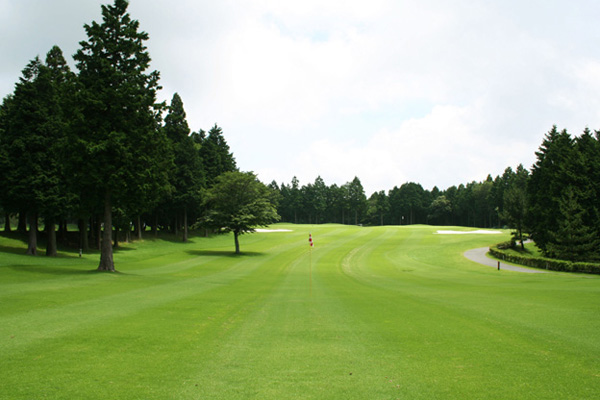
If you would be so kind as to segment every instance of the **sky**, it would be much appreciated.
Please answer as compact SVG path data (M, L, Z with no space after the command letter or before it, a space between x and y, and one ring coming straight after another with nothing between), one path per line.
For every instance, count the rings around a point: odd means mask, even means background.
M160 99L169 102L175 92L181 95L192 131L220 126L241 171L254 171L262 182L290 183L295 175L303 186L320 176L327 185L341 185L358 176L368 196L375 191L387 191L406 182L417 182L430 191L435 185L441 190L503 174L504 169L522 164L529 169L546 133L555 125L579 136L585 128L600 129L600 2L593 0L422 0L414 1L392 0L218 0L131 0L128 12L150 36L147 46L152 60L151 69L161 71ZM101 6L113 0L0 0L0 97L11 94L25 64L38 55L43 58L53 45L59 45L74 69L72 56L87 37L83 25L101 21Z

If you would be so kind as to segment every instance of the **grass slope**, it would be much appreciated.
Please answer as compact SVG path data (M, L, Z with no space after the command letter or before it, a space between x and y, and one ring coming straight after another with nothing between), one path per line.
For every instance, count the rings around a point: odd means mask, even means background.
M115 253L118 274L96 273L97 253L78 258L64 252L57 258L21 256L22 242L0 237L0 399L53 398L210 399L389 399L480 398L583 399L600 397L600 279L595 276L555 273L530 275L478 266L461 256L465 250L504 241L509 235L436 235L434 226L364 228L334 225L314 226L276 225L293 232L259 233L242 237L242 255L234 256L232 237L194 238L189 245L157 239L132 244ZM315 249L308 250L308 231L314 236Z

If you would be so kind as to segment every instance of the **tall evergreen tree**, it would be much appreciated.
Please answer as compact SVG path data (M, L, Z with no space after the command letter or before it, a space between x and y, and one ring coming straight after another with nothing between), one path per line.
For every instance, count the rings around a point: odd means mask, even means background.
M449 220L451 216L452 210L452 206L450 202L445 195L440 195L430 204L429 209L428 219L431 224L444 225L449 224Z
M506 220L510 227L515 229L512 240L519 241L522 249L524 249L523 233L525 229L525 225L527 218L528 206L527 185L529 177L529 172L520 164L517 168L516 173L511 176L503 195L503 210L501 215L504 220Z
M70 155L65 149L67 145L67 130L69 125L68 98L73 89L73 75L70 71L60 49L56 45L48 52L45 65L38 56L29 63L23 71L23 75L15 87L14 95L7 104L3 140L6 157L5 163L7 186L5 194L8 199L8 204L19 205L27 210L30 226L28 240L28 254L36 255L37 251L37 225L38 217L44 218L48 236L46 254L53 257L57 251L55 229L55 222L61 217L65 217L73 198L70 188L65 182L65 161Z
M200 151L200 155L205 173L207 186L210 187L215 183L217 177L223 173L228 172L232 172L237 170L236 161L223 135L222 129L215 124L209 131L207 136L202 141Z
M379 192L374 192L368 200L367 218L369 219L369 223L373 224L384 225L384 219L385 215L389 212L390 207L389 200L387 196L383 190Z
M528 225L536 245L546 252L548 243L552 240L551 232L557 232L559 225L559 203L563 189L570 185L569 170L573 153L573 140L566 130L558 131L555 125L551 130L547 133L539 149L536 153L537 160L532 169L527 191L529 202Z
M357 176L348 184L348 202L351 212L354 216L354 222L357 226L359 223L359 218L361 218L366 210L367 206L367 199L361 182Z
M592 229L584 223L585 210L581 206L577 198L576 192L573 186L568 186L564 191L560 199L559 204L560 208L558 226L557 230L549 233L550 239L546 246L546 253L552 257L560 259L575 261L590 261L600 259L600 239Z
M583 220L586 225L600 237L600 142L587 127L581 136L575 139L574 150L573 165L570 169L569 179L577 193L580 204L584 211Z
M199 207L202 195L202 190L205 185L205 178L199 153L195 147L186 118L183 102L179 94L175 93L170 104L169 111L165 119L164 131L172 147L175 164L170 177L173 189L170 199L176 215L183 215L183 242L188 241L188 213Z
M409 182L404 184L399 188L398 197L401 214L406 224L425 223L426 210L428 206L425 200L425 191L421 185L413 182Z
M35 200L34 190L39 186L38 174L42 166L37 160L38 155L44 150L42 146L49 143L45 140L41 128L45 122L46 116L45 108L40 107L39 82L38 78L43 67L41 59L37 57L23 69L21 77L15 87L14 94L6 104L6 129L4 138L7 154L7 168L5 177L6 185L4 189L8 203L18 204L21 210L26 210L29 226L27 255L37 255L37 238L39 207Z
M2 103L0 106L0 189L0 206L2 209L5 216L5 231L10 232L10 213L19 210L15 205L10 206L10 197L7 189L9 184L8 179L8 175L11 170L11 160L9 157L9 140L7 135L8 130L10 106L13 98L13 94L4 97Z
M168 147L164 134L159 127L162 104L158 104L156 99L159 77L158 71L147 72L151 60L144 42L149 38L147 33L139 30L139 22L132 19L127 12L128 4L127 0L115 0L113 5L102 5L102 23L93 22L84 26L88 39L79 43L81 47L74 56L79 70L79 79L82 85L82 102L85 124L79 128L85 154L85 168L91 185L98 189L102 197L104 212L104 225L99 270L115 271L112 244L112 208L124 205L145 205L156 199L168 186L167 171L170 159L164 150Z

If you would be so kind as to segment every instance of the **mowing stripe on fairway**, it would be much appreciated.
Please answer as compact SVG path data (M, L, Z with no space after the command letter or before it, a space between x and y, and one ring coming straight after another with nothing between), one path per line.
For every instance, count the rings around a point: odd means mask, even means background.
M226 399L270 399L511 398L535 399L596 398L600 393L600 280L593 276L561 274L499 274L463 258L464 251L501 241L510 235L435 235L437 228L425 226L366 228L336 225L309 226L280 224L272 228L292 231L241 236L242 255L234 256L232 236L193 239L187 244L159 240L130 244L114 254L120 274L91 273L97 264L97 254L54 259L26 257L15 252L2 253L0 263L0 398L21 399L39 398ZM316 245L311 251L307 243L310 231Z

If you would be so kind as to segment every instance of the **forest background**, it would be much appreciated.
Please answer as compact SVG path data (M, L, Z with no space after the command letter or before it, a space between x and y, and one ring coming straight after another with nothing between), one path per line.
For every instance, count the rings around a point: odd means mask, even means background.
M150 57L144 43L149 37L128 14L126 0L116 0L113 6L102 6L103 22L84 25L88 38L74 56L78 73L71 72L60 48L54 46L43 61L37 56L25 67L13 93L4 98L0 111L0 170L3 190L0 199L7 232L11 230L11 216L19 216L16 230L24 232L29 221L29 254L37 252L38 220L44 224L48 255L56 255L56 226L59 239L84 249L98 246L106 255L122 236L126 240L141 236L147 226L155 233L168 229L186 240L190 224L200 228L209 210L205 196L221 174L238 170L235 159L219 127L191 132L181 98L176 92L169 105L157 102L160 75L158 71L149 71ZM546 256L576 260L599 260L600 215L597 200L600 196L600 132L587 129L576 137L554 126L547 134L536 155L537 160L530 170L520 165L513 169L508 166L502 175L443 189L426 190L419 183L409 182L366 196L359 177L339 186L326 184L321 178L303 185L294 177L290 184L273 182L269 184L274 195L268 201L277 204L282 221L298 223L391 224L427 224L514 228L519 241L527 231ZM67 228L69 222L76 222L79 228L77 240L69 239ZM101 262L101 268L111 269L112 257Z

